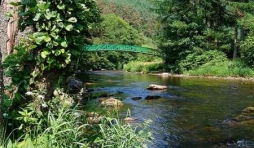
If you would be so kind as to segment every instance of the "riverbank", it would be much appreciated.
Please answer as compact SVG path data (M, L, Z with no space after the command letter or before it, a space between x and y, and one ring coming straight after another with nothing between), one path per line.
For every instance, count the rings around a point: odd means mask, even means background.
M175 74L169 73L163 72L165 73L148 73L151 75L155 75L160 76L164 78L171 77L176 77L191 78L201 78L214 79L218 79L233 80L248 81L253 81L254 83L254 77L232 77L228 76L224 77L214 76L199 76L191 75L179 74Z

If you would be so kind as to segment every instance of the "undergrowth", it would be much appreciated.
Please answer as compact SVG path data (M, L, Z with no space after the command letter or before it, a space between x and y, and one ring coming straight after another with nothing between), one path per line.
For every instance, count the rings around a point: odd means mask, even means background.
M214 62L212 61L205 64L195 69L187 71L182 72L187 75L204 76L211 76L228 77L226 76L235 77L250 77L254 76L254 70L247 66L242 62L237 60L235 61L226 60L224 61L220 61Z
M129 64L124 65L124 71L133 72L141 72L146 73L155 72L162 71L164 67L163 64L163 62L143 62L137 61L133 61L131 62L127 63Z

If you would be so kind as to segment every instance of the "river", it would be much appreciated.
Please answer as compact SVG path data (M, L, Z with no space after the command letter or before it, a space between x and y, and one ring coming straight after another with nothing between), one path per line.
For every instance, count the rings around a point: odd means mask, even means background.
M138 119L138 123L150 119L153 121L151 125L151 129L154 138L153 143L148 147L161 148L190 148L239 147L254 147L254 122L242 122L236 123L231 120L240 114L243 109L250 106L254 106L254 82L243 81L239 80L227 80L200 78L171 77L163 78L159 76L131 73L127 73L116 71L97 71L80 74L79 76L83 81L94 83L88 87L95 89L94 93L105 92L114 94L118 92L123 92L122 99L126 107L121 112L126 112L126 108L130 109L132 116ZM167 91L150 91L145 88L150 84L157 84L169 86ZM163 98L147 102L144 98L149 95L158 95ZM133 97L142 97L143 99L136 101L132 100Z

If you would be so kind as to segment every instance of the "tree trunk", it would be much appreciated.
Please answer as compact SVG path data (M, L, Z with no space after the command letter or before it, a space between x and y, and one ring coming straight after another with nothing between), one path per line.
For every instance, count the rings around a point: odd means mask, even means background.
M2 59L2 55L0 51L0 147L3 143L4 136L3 121L3 111L2 113L3 99L4 88L3 79L3 74Z
M4 24L1 25L1 29L6 29L5 30L3 30L4 35L4 38L5 42L3 42L2 41L1 46L3 46L6 48L2 48L5 52L8 55L12 53L14 48L15 43L15 39L18 32L18 8L14 6L11 5L10 2L18 2L21 0L3 0L1 4L1 16L2 14L4 18L0 21ZM8 13L12 14L12 17L7 17L6 14ZM3 35L2 33L1 35Z
M15 43L15 38L18 30L17 26L18 24L17 20L18 18L18 14L17 9L19 8L10 5L10 2L17 2L21 0L0 0L0 47L0 147L3 143L4 138L3 119L3 112L2 108L3 104L4 86L5 83L8 83L9 79L5 78L4 79L4 74L2 64L2 60L4 60L7 55L12 53ZM7 17L7 14L8 12L14 15L12 16L14 17Z
M238 42L237 38L238 34L237 27L236 25L234 28L234 47L233 56L233 60L235 60L237 58L237 54Z

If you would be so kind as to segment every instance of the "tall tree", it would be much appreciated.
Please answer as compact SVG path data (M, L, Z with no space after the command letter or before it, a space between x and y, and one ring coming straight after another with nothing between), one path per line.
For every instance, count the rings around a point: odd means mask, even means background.
M226 1L222 0L212 0L214 1L206 0L183 0L179 1L175 0L162 0L157 3L158 7L157 11L160 17L159 17L162 22L163 28L161 38L161 48L166 55L165 57L165 61L171 71L176 72L180 72L179 63L189 55L195 52L199 52L201 53L204 51L217 49L225 51L231 49L230 45L232 41L230 41L230 30L227 28L236 22L231 13L227 12Z
M229 4L234 11L235 13L238 17L238 24L237 22L238 30L237 28L238 38L242 37L241 38L241 41L238 41L237 44L240 45L240 49L239 51L241 60L242 60L248 65L252 67L254 67L254 44L253 46L254 38L254 13L254 1L252 0L243 0L239 1L235 0L230 0Z

